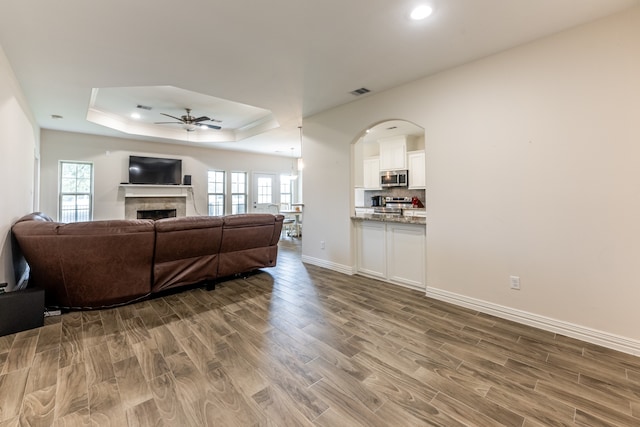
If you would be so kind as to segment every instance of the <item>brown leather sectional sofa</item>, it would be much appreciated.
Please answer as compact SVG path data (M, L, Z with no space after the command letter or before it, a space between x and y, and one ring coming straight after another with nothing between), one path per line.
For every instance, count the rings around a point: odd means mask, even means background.
M185 217L156 220L115 220L72 223L67 224L55 222L44 213L32 213L21 218L11 228L19 247L31 269L29 285L45 289L46 306L73 309L101 308L135 301L164 290L204 282L213 283L216 279L276 265L277 246L282 228L283 216L268 214L247 214L218 217Z

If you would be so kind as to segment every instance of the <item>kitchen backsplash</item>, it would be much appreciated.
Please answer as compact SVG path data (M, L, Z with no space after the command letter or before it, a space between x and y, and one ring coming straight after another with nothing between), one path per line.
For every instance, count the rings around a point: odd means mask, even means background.
M375 196L390 197L417 197L426 207L426 190L422 189L410 190L406 188L400 187L392 187L392 188L381 190L364 190L364 207L368 207L371 206L371 198Z

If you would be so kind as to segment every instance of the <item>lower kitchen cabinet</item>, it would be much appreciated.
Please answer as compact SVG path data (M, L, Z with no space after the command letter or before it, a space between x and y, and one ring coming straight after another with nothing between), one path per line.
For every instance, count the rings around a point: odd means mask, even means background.
M360 221L358 224L358 243L357 248L358 272L371 276L381 278L386 278L387 274L386 263L386 228L385 223L372 221Z
M364 221L357 222L357 269L360 274L378 278L394 283L421 290L425 290L426 230L426 225L373 221Z
M390 281L407 285L416 288L425 289L425 236L426 226L386 223L387 231L386 235L387 245L387 277Z

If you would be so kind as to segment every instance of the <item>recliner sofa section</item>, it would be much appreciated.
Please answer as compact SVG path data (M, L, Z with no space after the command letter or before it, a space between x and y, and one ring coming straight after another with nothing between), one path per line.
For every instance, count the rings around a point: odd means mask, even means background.
M263 267L272 267L276 265L277 251L277 244L279 240L284 216L280 215L275 216L279 218L279 227L273 227L272 214L247 214L224 217L225 221L223 229L218 272L219 277L229 276L241 272L250 271Z
M101 308L132 302L162 291L203 282L211 283L219 278L276 265L277 245L282 228L283 215L245 214L222 217L185 217L156 220L114 220L59 224L43 213L32 213L21 218L13 225L12 232L31 270L28 285L45 289L46 306L73 309Z
M153 284L150 292L158 292L172 288L202 282L210 282L218 278L219 252L222 239L223 221L222 217L181 217L155 220L156 241L153 268Z

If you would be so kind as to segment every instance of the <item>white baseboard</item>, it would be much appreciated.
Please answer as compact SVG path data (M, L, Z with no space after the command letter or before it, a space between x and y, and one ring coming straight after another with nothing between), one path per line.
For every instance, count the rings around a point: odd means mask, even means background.
M439 289L428 286L426 296L432 298L468 308L477 311L556 333L619 351L637 356L640 356L640 341L635 340L574 324L492 303Z
M480 312L570 337L636 356L640 356L640 341L571 323L520 310L474 298L427 286L426 296L432 298L464 307ZM302 255L302 262L325 268L348 275L357 274L354 267L335 263L321 259Z
M325 268L338 272L349 275L355 274L353 267L335 263L321 259L316 258L304 255L302 255L301 259L303 263L306 263Z

